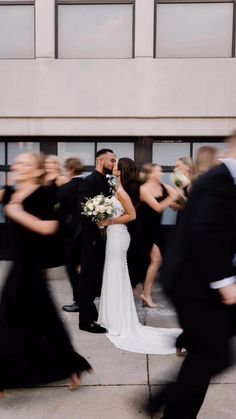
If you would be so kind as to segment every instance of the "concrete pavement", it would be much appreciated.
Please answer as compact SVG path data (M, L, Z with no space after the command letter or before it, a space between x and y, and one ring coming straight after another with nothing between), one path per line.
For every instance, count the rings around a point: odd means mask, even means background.
M71 392L68 388L68 380L58 382L35 388L25 389L7 390L5 398L0 401L0 419L122 419L143 419L147 417L140 407L140 400L147 399L157 386L163 385L171 376L171 372L180 366L181 360L174 355L145 355L127 352L115 348L104 335L94 335L78 330L78 313L71 314L61 311L62 304L71 304L71 290L63 267L48 270L50 287L63 321L69 330L75 349L87 358L94 369L94 374L85 374L81 388ZM206 399L199 415L199 419L236 419L236 366L214 379L210 386ZM143 308L137 298L136 304L140 319L144 323L155 326L164 327L174 327L178 326L174 310L161 292L158 283L155 288L154 297L161 306L157 309ZM0 261L0 285L3 281L9 262ZM158 419L159 415L155 417L149 419Z

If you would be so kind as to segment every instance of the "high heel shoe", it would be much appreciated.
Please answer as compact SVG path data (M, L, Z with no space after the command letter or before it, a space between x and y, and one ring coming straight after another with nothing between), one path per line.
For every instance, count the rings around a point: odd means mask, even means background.
M158 306L158 304L154 303L151 299L151 302L147 297L146 298L144 294L142 294L141 293L140 298L143 301L144 305L145 305L151 308L157 308Z

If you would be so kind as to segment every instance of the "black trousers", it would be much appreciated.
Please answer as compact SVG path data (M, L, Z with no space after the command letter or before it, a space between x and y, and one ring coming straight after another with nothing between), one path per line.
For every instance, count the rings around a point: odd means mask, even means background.
M192 299L174 297L172 299L178 314L181 325L188 339L188 353L182 365L175 382L168 385L164 390L162 395L158 394L154 397L153 404L157 406L160 401L165 404L164 419L196 419L206 394L211 378L232 364L230 337L235 334L235 306L225 306L219 302L199 301Z
M95 239L84 232L82 236L81 247L81 270L79 276L79 285L78 289L79 293L79 305L80 309L79 320L80 325L86 326L97 320L98 316L97 310L94 301L96 297L100 295L101 291L102 279L105 256L105 245L106 241L99 237Z
M81 239L82 238L78 237L75 239L69 238L64 240L65 256L65 266L68 277L71 285L73 297L73 302L78 302L78 293L79 279L79 275L77 269L78 265L80 265L81 257Z

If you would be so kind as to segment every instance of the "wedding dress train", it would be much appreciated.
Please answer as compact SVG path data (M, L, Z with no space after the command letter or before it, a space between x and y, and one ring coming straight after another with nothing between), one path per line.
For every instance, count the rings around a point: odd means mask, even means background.
M121 349L133 352L149 354L166 354L175 353L175 344L177 336L181 333L180 329L159 328L144 326L139 323L129 276L126 255L130 241L130 237L126 225L122 224L115 224L107 227L107 233L106 254L104 268L102 289L100 302L98 322L108 330L107 337L115 346ZM120 216L123 212L123 208L120 202L113 196L116 212L115 217Z

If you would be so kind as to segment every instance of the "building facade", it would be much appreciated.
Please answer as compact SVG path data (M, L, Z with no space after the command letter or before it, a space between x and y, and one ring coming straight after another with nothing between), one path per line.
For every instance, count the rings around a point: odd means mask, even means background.
M167 173L180 156L192 156L199 143L215 143L221 147L221 142L236 126L236 70L235 47L236 1L208 0L28 0L0 1L0 184L5 184L9 167L18 152L34 149L58 155L63 159L72 155L80 156L89 172L94 164L94 156L97 149L105 145L113 148L118 157L127 156L135 159L139 165L150 160L163 165Z

